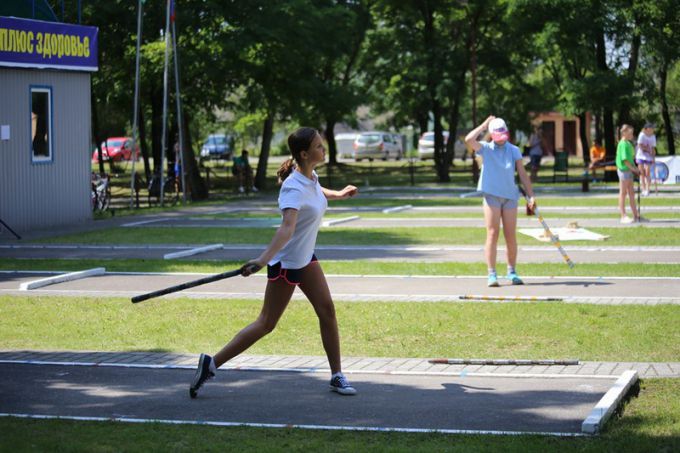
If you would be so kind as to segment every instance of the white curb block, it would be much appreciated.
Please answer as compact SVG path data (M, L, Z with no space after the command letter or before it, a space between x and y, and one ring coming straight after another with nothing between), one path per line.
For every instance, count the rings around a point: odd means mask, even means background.
M223 244L212 244L207 246L192 248L193 249L184 250L177 252L169 253L164 255L164 259L169 260L167 259L172 259L194 255L223 248Z
M386 208L381 211L386 214L391 213L398 212L410 209L414 208L413 207L413 206L409 204L407 205L399 206L390 208Z
M352 221L360 219L360 216L356 215L355 216L351 216L342 218L323 221L322 224L323 227L327 227L338 224Z
M582 433L591 434L595 434L599 432L607 421L611 416L616 408L628 391L638 380L638 372L634 370L627 370L620 376L612 387L600 400L582 424Z
M105 274L106 269L102 267L100 268L95 268L83 271L73 272L45 278L28 282L21 283L19 290L26 291L58 283L86 278L88 277Z

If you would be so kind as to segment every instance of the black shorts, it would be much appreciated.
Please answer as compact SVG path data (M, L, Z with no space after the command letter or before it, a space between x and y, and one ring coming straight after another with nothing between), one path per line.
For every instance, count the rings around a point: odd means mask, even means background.
M289 284L296 286L301 283L302 273L305 267L297 269L290 269L282 268L281 262L277 262L276 264L267 266L267 272L268 280L275 281L282 278ZM319 261L314 253L309 264Z

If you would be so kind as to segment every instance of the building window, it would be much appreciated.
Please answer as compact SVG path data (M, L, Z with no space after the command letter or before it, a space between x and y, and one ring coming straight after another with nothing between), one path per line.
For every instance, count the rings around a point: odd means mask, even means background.
M33 162L47 162L52 161L52 94L50 88L35 87L31 87L31 156Z

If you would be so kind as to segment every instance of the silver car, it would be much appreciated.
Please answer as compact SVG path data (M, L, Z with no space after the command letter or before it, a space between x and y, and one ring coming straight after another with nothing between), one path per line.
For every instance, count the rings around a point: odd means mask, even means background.
M400 140L397 139L394 134L386 132L366 132L360 134L354 142L354 157L355 161L379 159L386 160L392 157L398 160L403 156L403 152Z
M419 140L418 145L418 156L421 160L432 159L434 158L434 131L424 132ZM458 138L454 144L454 158L463 158L467 150L465 144ZM444 145L447 144L449 137L449 131L443 131Z

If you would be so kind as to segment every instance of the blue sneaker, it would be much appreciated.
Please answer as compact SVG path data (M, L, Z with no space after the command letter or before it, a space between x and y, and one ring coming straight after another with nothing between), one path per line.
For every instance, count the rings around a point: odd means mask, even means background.
M338 393L342 395L355 395L357 392L349 383L343 373L339 373L331 378L330 385L330 390Z
M201 386L209 379L213 378L216 373L216 367L213 359L210 355L202 354L200 356L196 373L190 387L190 396L192 399L197 397L197 393Z
M512 272L507 275L507 279L511 280L513 286L514 285L524 285L524 283L521 279L517 274L516 272Z
M500 286L496 274L490 274L488 277L488 281L487 286L490 287L498 287Z

